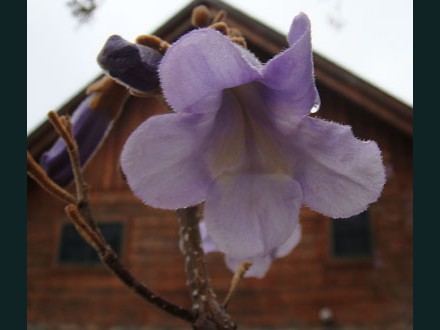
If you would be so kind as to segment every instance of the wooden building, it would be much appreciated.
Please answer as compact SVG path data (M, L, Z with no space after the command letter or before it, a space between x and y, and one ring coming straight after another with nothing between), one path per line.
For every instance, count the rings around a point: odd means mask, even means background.
M315 68L317 84L323 102L318 117L351 125L357 138L376 140L383 153L388 178L381 198L350 225L329 219L304 207L301 214L303 236L299 245L289 256L275 261L265 279L247 279L242 282L228 310L241 329L406 329L412 329L413 268L412 181L412 109L315 53ZM40 189L32 180L28 178L28 245L28 329L187 329L188 325L147 304L112 276L109 271L92 257L82 260L69 253L69 244L74 240L62 204ZM127 102L123 113L105 142L85 170L85 177L91 188L91 203L96 218L106 228L122 259L134 273L155 291L174 302L186 306L190 304L183 267L184 263L178 245L178 224L174 212L154 209L143 205L131 192L121 176L118 159L122 146L132 130L150 116L164 110L155 99L131 97ZM224 9L228 12L227 23L240 29L246 37L250 49L264 62L287 46L285 37L224 4L217 1L194 1L155 33L170 42L190 28L190 13L194 4L204 3L214 11ZM231 277L220 254L209 254L206 261L218 297L225 297ZM46 122L28 137L28 148L36 158L54 142L55 134ZM85 95L81 92L65 105L59 112L70 113ZM333 312L333 325L324 325L322 319L324 310Z

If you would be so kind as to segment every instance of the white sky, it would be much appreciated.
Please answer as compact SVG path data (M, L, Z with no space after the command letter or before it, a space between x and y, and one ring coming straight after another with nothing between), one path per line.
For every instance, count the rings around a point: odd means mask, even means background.
M191 1L187 0L168 0L156 1L134 0L98 0L98 8L90 22L82 25L71 15L66 0L27 0L27 130L28 134L44 121L48 111L56 109L69 99L100 73L100 69L96 61L96 57L109 35L118 34L132 42L138 34L150 33L159 27ZM312 34L314 50L409 105L413 105L413 0L226 0L226 2L261 21L279 32L286 34L293 17L301 11L307 13L312 23Z

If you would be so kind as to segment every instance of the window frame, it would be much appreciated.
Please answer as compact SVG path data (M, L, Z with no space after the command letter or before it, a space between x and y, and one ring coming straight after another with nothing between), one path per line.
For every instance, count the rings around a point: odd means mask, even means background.
M104 265L99 258L95 261L90 262L62 261L61 258L61 250L63 242L63 229L66 226L73 226L73 223L69 220L66 219L56 226L57 233L55 242L54 246L55 251L53 259L53 265L55 268L60 270L65 269L99 269L103 268L105 271L105 267L101 267ZM100 226L108 224L118 224L121 226L120 235L120 244L119 251L115 251L121 259L125 259L126 245L127 235L129 231L129 226L128 222L121 218L114 217L116 218L111 217L111 218L97 222L97 225ZM116 248L115 247L110 244L112 248ZM84 244L88 244L88 243L84 241Z
M367 210L357 215L348 218L342 219L338 219L330 218L329 229L329 234L328 232L329 240L329 256L331 260L338 261L365 261L372 260L374 256L374 233L370 213L367 208ZM369 251L364 253L358 253L346 254L338 255L335 246L335 221L357 221L361 219L351 219L361 217L366 223L367 228L369 237L368 236Z

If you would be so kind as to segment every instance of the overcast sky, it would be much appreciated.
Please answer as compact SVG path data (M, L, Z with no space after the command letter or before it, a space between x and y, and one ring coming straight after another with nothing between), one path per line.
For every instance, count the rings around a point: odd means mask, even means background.
M43 121L48 111L59 107L100 73L100 69L96 62L96 56L108 37L116 33L132 42L138 34L151 33L190 2L189 0L168 0L156 1L134 0L98 0L98 8L92 19L86 24L80 25L70 12L66 0L27 0L27 128L28 134ZM309 15L312 23L312 34L314 50L409 105L413 105L413 7L412 0L229 0L225 1L283 34L287 32L293 17L301 11Z

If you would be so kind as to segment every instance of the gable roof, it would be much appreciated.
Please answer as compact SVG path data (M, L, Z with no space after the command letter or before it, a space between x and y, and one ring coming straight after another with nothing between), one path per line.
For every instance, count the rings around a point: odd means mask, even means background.
M397 128L404 134L412 137L413 131L413 113L412 108L403 103L356 76L333 63L324 57L314 52L315 75L317 82L327 86L368 111ZM171 42L192 28L191 23L191 17L192 9L198 5L205 5L215 11L224 10L228 13L225 21L231 26L237 27L244 35L251 51L264 60L270 58L275 54L288 47L285 35L278 33L264 24L248 16L242 12L218 0L194 0L152 34ZM33 156L37 157L52 144L57 137L49 122L47 120L28 136L28 148ZM59 114L68 114L72 113L84 97L86 88L74 96L59 109Z

